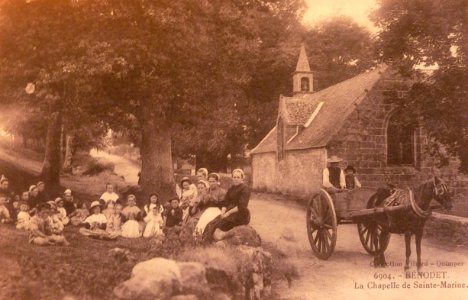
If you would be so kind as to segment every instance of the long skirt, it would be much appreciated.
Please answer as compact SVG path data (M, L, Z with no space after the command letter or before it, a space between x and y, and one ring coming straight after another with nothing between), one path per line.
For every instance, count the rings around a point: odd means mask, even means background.
M135 220L127 220L122 227L122 234L121 232L122 237L131 238L136 238L141 237L140 224Z
M213 242L213 234L217 228L223 231L228 231L237 226L244 225L248 225L250 222L250 213L247 209L243 211L234 213L225 218L221 218L221 216L217 216L214 220L207 224L203 233L203 241L208 242Z
M73 226L79 226L83 223L86 218L86 217L76 215L76 216L71 217L70 221Z
M92 238L106 240L115 240L118 236L117 234L106 232L105 230L94 228L96 229L92 229L80 228L79 231L82 235Z
M22 230L29 230L30 226L30 221L24 220L26 221L19 222L17 223L16 228Z
M164 235L159 221L157 220L152 220L147 223L145 228L144 230L143 237L148 238L153 237L159 235Z
M219 208L215 207L209 207L204 211L199 220L195 228L195 230L194 234L203 234L204 231L207 225L217 217L221 214L221 210Z

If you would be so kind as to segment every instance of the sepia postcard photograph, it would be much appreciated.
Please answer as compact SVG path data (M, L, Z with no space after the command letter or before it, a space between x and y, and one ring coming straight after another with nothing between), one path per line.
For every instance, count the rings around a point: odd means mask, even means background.
M468 0L0 0L0 300L381 300L461 300L468 299Z

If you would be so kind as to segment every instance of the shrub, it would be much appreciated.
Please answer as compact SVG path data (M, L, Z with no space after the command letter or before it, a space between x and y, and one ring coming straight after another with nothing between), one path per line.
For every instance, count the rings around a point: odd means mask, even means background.
M114 164L107 162L103 162L96 159L93 159L88 161L82 174L85 175L92 176L97 175L105 171L108 171L113 172L114 170Z

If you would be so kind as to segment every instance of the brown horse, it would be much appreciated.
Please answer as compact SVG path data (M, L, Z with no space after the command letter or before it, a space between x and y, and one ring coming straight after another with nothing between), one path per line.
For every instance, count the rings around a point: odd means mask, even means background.
M431 209L430 202L434 199L446 209L451 209L451 196L445 184L439 178L435 177L417 187L414 191L414 197L412 196L413 192L409 190L409 202L406 208L401 210L393 211L374 217L374 220L381 226L382 230L381 237L392 233L405 234L406 255L405 270L409 270L409 260L411 253L411 237L414 233L416 240L417 263L418 273L421 268L421 244L424 226L427 219L431 214ZM368 200L367 208L383 206L384 202L394 191L393 187L381 188ZM378 267L382 267L386 266L384 254L384 250L377 252L374 257L374 266ZM377 249L381 249L378 244L383 239L375 239L374 245Z

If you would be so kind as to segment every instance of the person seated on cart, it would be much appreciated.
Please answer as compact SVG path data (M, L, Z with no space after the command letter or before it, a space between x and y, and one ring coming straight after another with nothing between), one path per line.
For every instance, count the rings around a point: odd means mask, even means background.
M360 188L361 186L361 184L358 179L356 175L356 171L354 167L350 165L348 165L344 171L345 173L345 175L346 189L351 190L355 189L356 188Z
M334 155L327 159L328 166L323 171L323 186L326 191L330 194L332 194L340 192L346 188L346 183L344 171L340 168L339 164L342 160L342 159Z

